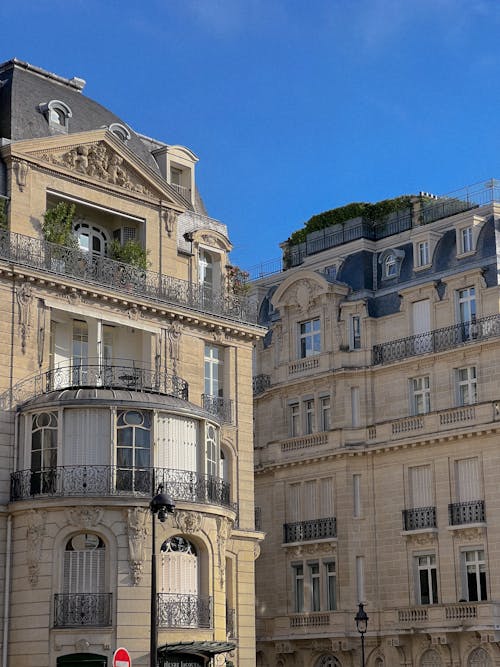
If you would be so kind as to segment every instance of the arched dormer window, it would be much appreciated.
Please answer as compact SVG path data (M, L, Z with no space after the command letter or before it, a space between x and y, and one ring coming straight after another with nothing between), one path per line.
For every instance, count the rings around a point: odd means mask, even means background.
M121 140L124 142L128 141L131 137L130 132L127 127L119 123L112 123L109 127L110 131Z
M68 121L72 116L72 112L69 106L60 100L51 100L50 102L40 105L40 111L46 116L50 129L57 132L66 133L68 132Z
M382 252L379 258L379 262L382 267L382 280L389 280L398 277L400 274L401 265L403 261L405 254L403 250L390 248Z

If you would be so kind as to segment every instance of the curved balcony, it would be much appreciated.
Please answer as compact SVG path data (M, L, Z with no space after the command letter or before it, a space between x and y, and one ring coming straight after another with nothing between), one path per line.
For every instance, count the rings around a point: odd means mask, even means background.
M55 594L54 599L54 627L58 628L69 627L91 626L96 627L103 627L111 625L112 594L82 593L76 593L72 594Z
M158 613L157 611L158 625L161 627L178 628L212 628L212 598L189 594L159 593L157 597Z
M188 400L188 383L178 376L169 374L147 365L129 360L114 359L107 363L99 363L93 360L85 363L69 363L27 378L14 386L12 392L8 399L15 405L52 391L75 388L127 389L132 391L156 393L175 397L184 400ZM4 404L8 392L0 398Z
M156 489L162 483L168 494L176 501L207 504L233 508L230 498L230 485L222 479L207 474L191 471L160 468L121 468L116 466L98 465L64 466L34 470L17 471L11 474L11 501L18 501L36 498L67 497L137 497L149 500Z

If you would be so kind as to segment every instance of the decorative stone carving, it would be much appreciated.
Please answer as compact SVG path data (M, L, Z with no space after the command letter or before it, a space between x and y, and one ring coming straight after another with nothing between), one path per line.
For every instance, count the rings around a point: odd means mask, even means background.
M208 234L202 234L201 238L202 238L203 242L209 246L217 248L224 248L223 244L215 236Z
M95 507L88 507L84 506L82 507L66 509L66 515L69 523L82 529L89 529L98 525L102 521L103 513L102 509Z
M223 588L225 583L225 551L227 542L231 535L232 527L232 523L227 517L216 517L217 525L217 539L220 583L221 588Z
M167 232L169 237L171 236L175 226L177 219L178 213L172 209L167 209L162 211L162 218L165 225L165 228Z
M85 302L84 301L81 295L77 292L70 292L67 296L67 300L69 304L74 305L80 305Z
M25 186L27 182L27 177L29 169L29 166L27 162L23 160L19 161L13 161L13 169L15 173L16 177L16 181L20 191L23 192Z
M104 142L76 146L63 153L47 152L39 153L38 157L44 161L67 168L93 178L119 186L130 191L150 196L155 194L130 166L125 164L123 158L115 152Z
M76 652L87 652L90 648L90 642L86 639L83 638L78 640L75 643L75 648Z
M140 312L138 308L136 306L132 306L127 310L127 314L129 318L130 319L136 321L138 320L140 316Z
M466 527L464 524L464 527L456 528L454 532L456 539L458 539L469 542L474 542L483 539L484 528L480 526L470 527Z
M26 351L26 346L30 325L30 309L33 296L33 291L30 283L22 283L16 292L19 314L19 332L21 343L21 350L24 355Z
M182 332L182 326L177 322L173 322L167 331L168 348L168 352L170 359L172 363L172 369L174 374L178 373L177 372L177 364L179 359L180 351L180 340Z
M137 507L125 510L127 530L129 546L129 561L133 583L134 585L138 585L142 578L145 555L145 542L149 532L148 525L149 511Z
M191 534L198 532L201 528L203 517L201 513L182 510L175 511L174 518L175 526L184 533Z
M38 582L39 570L41 559L41 555L43 539L45 532L47 512L45 511L30 510L28 514L27 541L27 552L26 556L27 560L29 574L28 578L32 586L36 586Z
M224 343L225 339L225 335L223 331L220 329L213 333L213 338L216 343L220 344Z
M432 531L428 531L430 532L425 532L405 535L407 541L415 546L425 546L430 545L434 543L437 537L436 533Z
M39 367L43 366L44 354L45 341L46 323L46 314L47 310L44 303L43 299L38 299L38 313L37 336L37 341L38 363Z
M283 641L279 642L275 642L275 650L277 654L281 653L283 654L290 653L294 653L295 651L293 644L289 641Z
M322 542L320 543L313 543L288 546L284 545L291 557L298 558L308 555L326 555L335 553L336 549L336 542Z

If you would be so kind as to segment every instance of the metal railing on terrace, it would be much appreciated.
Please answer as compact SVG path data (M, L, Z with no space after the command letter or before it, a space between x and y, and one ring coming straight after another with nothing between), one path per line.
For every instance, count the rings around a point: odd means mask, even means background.
M218 477L193 471L159 468L122 467L109 465L80 465L76 466L59 466L17 471L11 474L11 489L10 498L12 502L36 498L61 497L91 497L128 496L150 498L155 489L162 484L176 501L218 505L234 509L230 496L230 484Z
M412 531L432 528L436 528L436 507L424 507L422 508L418 508L406 509L402 511L403 523L403 531Z
M287 523L283 525L283 539L284 543L300 542L335 537L337 536L336 517L315 519L291 523Z
M202 407L209 413L214 415L224 424L233 424L234 418L233 400L228 398L220 397L207 394L202 394Z
M212 291L208 292L200 285L148 270L143 270L106 257L62 246L32 237L0 230L0 259L11 263L95 285L121 293L173 306L177 306L242 322L256 323L257 319L256 305L246 297L227 293L223 291L217 294Z
M212 598L207 596L202 596L187 594L160 593L156 595L158 608L157 613L158 627L181 628L212 628Z
M460 525L472 523L485 523L485 504L483 500L475 500L449 504L449 521L450 525Z
M55 594L54 599L54 628L87 626L96 627L105 627L111 625L112 593L106 593L100 594L96 593L75 593L71 594Z
M7 391L0 395L0 406L7 410L10 405L19 405L28 400L52 391L73 388L88 388L123 389L167 395L184 400L188 400L188 383L177 375L172 375L143 363L130 360L113 359L105 362L92 361L88 363L71 363L59 365L57 368L48 370L29 377L16 384L11 391Z
M373 348L373 364L375 365L393 362L415 356L449 350L464 344L500 337L500 314L495 314L473 321L460 323L446 327L376 345Z

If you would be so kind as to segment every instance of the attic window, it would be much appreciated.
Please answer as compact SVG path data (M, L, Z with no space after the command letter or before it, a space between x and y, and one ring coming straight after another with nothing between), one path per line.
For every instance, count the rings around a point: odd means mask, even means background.
M128 141L131 137L130 131L123 125L118 123L114 123L109 126L109 130L117 137L124 142Z
M41 104L39 108L42 113L46 116L50 129L58 132L67 133L68 131L68 121L72 116L72 111L65 103L59 100L51 100L49 103Z
M389 279L398 277L400 273L401 265L405 255L404 251L397 249L387 249L379 256L379 262L382 267L382 279Z

